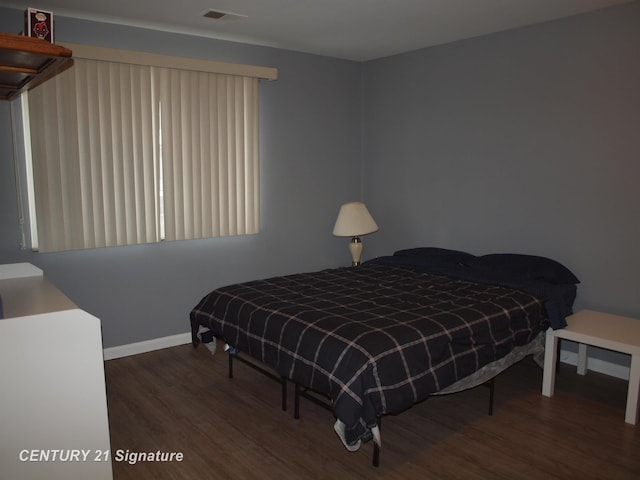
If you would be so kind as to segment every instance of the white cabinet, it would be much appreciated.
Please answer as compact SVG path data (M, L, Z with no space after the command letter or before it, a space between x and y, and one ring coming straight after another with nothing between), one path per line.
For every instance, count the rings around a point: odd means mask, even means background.
M113 479L112 471L100 320L77 307L42 275L41 271L28 264L0 265L0 294L3 306L3 317L0 321L0 460L2 478L21 479Z

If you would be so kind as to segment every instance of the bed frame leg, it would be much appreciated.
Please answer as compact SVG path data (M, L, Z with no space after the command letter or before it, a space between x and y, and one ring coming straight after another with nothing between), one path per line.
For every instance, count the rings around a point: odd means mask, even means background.
M282 396L282 410L286 412L288 407L287 402L288 401L287 394L287 381L286 377L282 376L281 375Z
M379 445L374 441L373 442L373 452L372 465L375 467L379 467L380 449ZM377 424L380 431L380 433L382 428L381 425L381 418L379 415L377 418Z
M228 375L231 380L233 377L233 356L230 352L228 355Z
M489 404L488 415L492 416L493 412L494 399L495 387L495 377L490 380L488 385L490 392L490 397Z
M299 414L300 406L300 385L296 382L294 382L294 416L295 420L300 418L300 412Z

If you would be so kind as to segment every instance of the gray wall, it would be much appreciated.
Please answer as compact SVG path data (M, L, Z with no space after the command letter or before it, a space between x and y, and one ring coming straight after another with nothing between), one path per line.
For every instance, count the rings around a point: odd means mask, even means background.
M233 282L275 275L350 264L346 239L332 237L331 230L341 203L361 198L361 63L147 30L56 17L56 43L71 42L278 67L280 80L261 83L261 233L256 235L48 254L40 254L19 250L9 106L8 102L0 102L0 263L27 261L41 267L47 276L79 306L102 319L105 348L187 332L189 310L211 289ZM17 32L21 29L22 12L0 8L0 31Z
M366 241L379 254L408 246L432 245L461 249L477 254L512 252L550 256L566 264L581 280L576 307L599 309L640 317L640 2L589 14L435 47L370 62L365 65L364 143L365 200L381 226L380 232Z
M29 261L37 265L79 305L103 320L105 347L186 332L189 308L211 288L237 281L349 263L345 240L330 235L340 203L360 197L361 191L381 230L365 238L365 257L387 254L402 247L428 245L463 249L479 254L507 251L545 255L561 260L581 278L577 308L596 308L640 317L640 192L640 6L637 2L594 13L440 46L362 64L285 51L123 27L57 18L57 40L84 43L279 67L280 79L261 86L262 230L260 235L52 254L35 254L18 250L8 104L0 104L0 262ZM0 31L19 31L22 12L0 9Z

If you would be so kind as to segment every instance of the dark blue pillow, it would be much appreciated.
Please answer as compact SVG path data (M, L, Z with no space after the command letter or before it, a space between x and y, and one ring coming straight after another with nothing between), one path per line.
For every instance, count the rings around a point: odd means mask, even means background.
M415 257L439 262L464 263L470 259L477 258L473 255L465 252L441 248L435 247L418 247L409 249L399 250L394 253L394 256L407 257Z
M468 265L475 269L482 270L489 270L498 272L511 274L524 279L539 280L554 284L576 284L580 283L579 279L567 268L560 263L545 257L529 255L515 254L492 254L473 258Z

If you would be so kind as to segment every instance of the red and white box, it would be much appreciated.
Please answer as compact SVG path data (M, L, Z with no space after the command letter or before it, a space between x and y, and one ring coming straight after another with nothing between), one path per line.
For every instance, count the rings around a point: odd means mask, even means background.
M53 16L52 12L32 8L28 8L25 13L25 34L30 37L34 37L45 40L51 43L54 43L53 27Z

